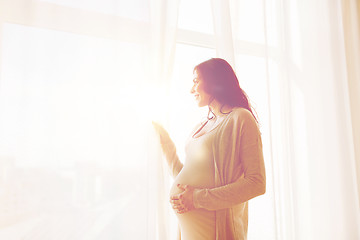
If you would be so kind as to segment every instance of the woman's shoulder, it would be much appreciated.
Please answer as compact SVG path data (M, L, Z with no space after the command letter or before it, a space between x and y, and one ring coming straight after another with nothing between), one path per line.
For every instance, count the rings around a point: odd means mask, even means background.
M222 139L226 138L231 139L235 138L240 137L244 134L249 133L251 133L251 135L259 135L259 127L257 122L255 118L252 113L248 110L244 108L236 107L238 108L234 108L225 121L222 122L221 126L218 130L217 132L218 136Z
M253 115L248 109L240 107L237 107L233 109L230 116L229 117L233 120L243 122L252 121L250 122L256 121Z

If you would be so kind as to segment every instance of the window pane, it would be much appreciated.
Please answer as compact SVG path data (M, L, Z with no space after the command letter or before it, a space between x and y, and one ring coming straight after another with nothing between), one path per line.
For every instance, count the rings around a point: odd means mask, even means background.
M266 28L267 34L267 40L269 45L272 46L276 47L278 45L279 29L278 25L280 17L279 10L279 1L275 0L266 0L266 24L267 30Z
M117 137L126 129L125 123L134 121L127 118L122 119L122 125L118 124L116 119L120 118L124 110L129 114L134 112L131 106L126 104L138 86L145 77L140 69L144 68L141 62L143 49L141 45L120 42L104 39L86 37L73 34L8 24L4 28L3 68L1 100L2 111L7 111L3 118L2 139L4 144L16 146L26 152L18 152L17 161L25 164L29 162L43 164L51 164L50 161L60 161L61 165L82 159L105 158L100 163L111 162L118 164L117 158L124 153L116 153L117 145L123 141ZM116 137L116 141L106 143L100 139ZM133 144L138 140L129 138L125 140L124 144ZM24 141L15 143L18 133ZM87 149L89 145L96 145L96 148ZM54 131L50 136L48 130ZM98 126L104 125L99 131ZM52 136L52 140L45 137ZM121 111L121 107L126 108ZM125 164L135 164L130 162Z
M179 154L183 160L184 155L184 150L183 152L185 142L188 135L193 128L207 113L207 108L198 108L198 107L190 92L193 82L193 68L198 64L215 56L215 50L213 49L206 48L183 44L176 44L176 52L174 69L172 81L171 95L173 99L172 102L173 110L170 116L170 121L176 142L179 147Z
M249 207L249 226L248 239L263 239L276 240L275 235L274 210L273 206L274 200L273 192L271 156L269 126L268 101L267 94L266 67L266 63L264 58L256 57L245 55L236 55L236 72L239 79L240 85L248 95L252 104L256 111L260 125L260 129L262 136L264 159L266 168L267 190L266 194L250 200ZM258 230L262 228L262 232Z
M233 20L235 23L235 35L236 39L241 40L260 43L265 43L264 32L264 19L263 4L263 0L241 0L232 2L234 8L232 16Z
M91 11L120 16L126 18L142 21L149 21L149 0L133 0L129 1L125 0L39 0L42 1L52 3L68 7Z
M211 7L210 0L195 0L197 1L189 0L181 0L180 3L178 23L178 28L182 29L205 33L212 34L214 33Z
M12 24L4 24L2 30L0 112L0 239L107 239L147 239L148 167L146 146L146 130L141 115L137 113L139 95L136 91L144 78L143 46L122 42Z

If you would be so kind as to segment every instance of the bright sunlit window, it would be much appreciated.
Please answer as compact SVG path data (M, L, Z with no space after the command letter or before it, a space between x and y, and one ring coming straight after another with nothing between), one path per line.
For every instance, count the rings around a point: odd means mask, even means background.
M131 236L138 239L146 239L146 219L137 219L133 213L146 210L147 180L147 170L146 129L146 117L139 110L146 101L139 93L144 92L143 88L146 77L142 70L143 47L134 43L129 43L13 24L4 24L3 28L2 49L2 73L0 99L1 118L0 163L2 174L4 178L0 200L2 206L0 227L10 226L0 232L0 236L17 236L35 239L38 234L42 234L41 239L55 239L65 228L67 232L75 231L71 239L75 239L79 236L97 236L101 239L108 239L117 236L121 239ZM135 226L144 226L142 229Z
M276 239L275 231L273 197L271 193L273 189L271 178L270 145L267 82L267 71L278 71L274 66L268 70L266 64L266 57L264 51L260 57L259 53L265 45L264 22L264 1L241 0L243 1L235 1L235 9L232 9L237 16L236 25L234 31L237 35L234 37L238 45L234 48L239 50L235 57L235 64L234 69L238 77L241 86L248 94L252 104L255 109L259 119L261 128L265 162L267 169L267 195L254 199L249 202L249 230L248 239ZM195 123L203 119L207 113L207 109L198 109L191 100L188 95L191 84L193 66L212 57L217 57L215 46L209 47L209 43L215 36L213 35L214 31L209 29L212 25L212 21L209 19L211 8L208 8L210 1L198 1L196 6L193 2L182 0L179 15L179 29L190 29L194 31L188 39L182 36L176 47L176 54L173 78L173 86L178 94L178 98L183 100L183 104L175 107L176 113L170 122L174 127L170 129L175 136L176 144L182 149L189 131L193 127ZM271 43L275 44L277 35L270 35ZM202 45L199 41L191 42L192 39L204 39ZM184 18L188 22L194 24L191 28L186 24ZM191 113L191 116L183 116L183 112ZM246 48L249 42L253 44L251 48ZM207 25L202 26L200 25L207 20ZM270 14L273 9L269 7L268 11ZM273 15L268 14L268 18L273 18ZM241 49L247 49L247 50L241 53ZM274 4L273 0L267 4ZM182 157L183 152L179 151ZM199 38L195 38L198 33ZM189 129L188 132L182 130ZM206 33L205 38L202 34ZM191 13L196 12L196 15ZM181 18L186 15L187 17Z
M206 117L208 108L199 109L190 93L192 85L194 66L217 55L214 32L213 13L210 0L179 0L177 33L175 41L174 64L167 84L156 82L152 74L154 36L142 30L144 26L154 32L150 9L151 1L143 0L127 1L123 0L89 1L52 0L20 1L28 3L34 16L17 10L10 0L5 0L12 15L5 21L0 17L1 68L0 89L0 239L84 239L146 239L151 234L163 240L152 217L159 218L154 209L164 200L157 195L155 175L155 160L149 156L154 145L154 135L151 131L151 120L159 121L168 129L177 147L180 160L185 159L184 144L192 128ZM233 27L236 46L234 67L241 85L248 94L260 120L267 173L270 173L269 152L269 138L266 83L267 71L277 71L276 60L269 69L263 51L265 42L264 31L264 1L242 0L236 4L237 25ZM249 240L275 239L271 176L268 174L268 194L250 202ZM65 12L69 17L62 22L57 20L57 16ZM173 218L170 236L176 235L176 226ZM271 42L276 44L276 37L271 36ZM47 9L54 11L54 15L48 14ZM88 20L94 20L91 26L87 25Z
M199 0L195 1L189 0L181 0L180 3L178 23L178 27L181 29L194 31L195 32L199 32L208 34L212 34L214 33L212 16L211 3L209 0Z
M86 11L102 13L112 15L119 16L124 18L137 20L142 21L149 21L149 1L145 0L133 0L129 1L125 0L39 0L44 2L56 4L61 6L73 8Z
M92 161L96 159L104 159L98 164L105 165L137 165L139 161L117 161L124 153L115 151L119 146L128 145L127 151L132 150L131 144L136 144L136 132L128 134L126 125L134 124L134 120L141 122L142 117L132 119L128 116L139 116L137 109L141 104L142 96L135 96L141 89L141 80L145 81L145 77L142 72L137 71L141 61L143 49L140 45L96 38L91 38L74 34L8 24L3 27L4 35L2 56L4 60L2 91L3 125L2 139L10 149L3 149L3 154L12 155L16 152L17 163L23 165L45 165L50 166L54 164L64 166L72 165L76 161ZM127 156L139 157L129 152ZM127 101L132 101L135 105L128 105ZM123 134L128 136L126 140L122 140ZM92 69L91 74L87 69ZM117 124L120 119L122 124ZM139 123L140 128L144 125ZM131 131L140 130L136 128ZM52 130L52 134L47 133Z

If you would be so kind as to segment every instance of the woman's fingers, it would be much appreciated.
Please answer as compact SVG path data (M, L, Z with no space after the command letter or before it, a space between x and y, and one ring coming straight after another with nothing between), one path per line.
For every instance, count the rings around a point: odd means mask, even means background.
M187 191L195 189L194 187L189 185L183 184L177 184L177 187L183 190L183 191Z
M181 193L179 194L173 195L169 198L172 200L182 200L183 198L183 193Z
M172 207L178 214L182 214L187 212L189 211L187 207L184 204L181 199L177 200L171 200Z
M172 205L172 207L174 210L181 211L186 210L188 209L184 206L182 205L178 205L174 204L176 205Z
M188 208L184 206L180 205L173 205L173 209L178 213L184 213L188 211Z
M183 191L187 190L188 186L189 185L177 184L177 187L183 190Z
M165 143L171 140L170 139L168 132L162 127L162 125L158 123L153 121L152 123L154 127L154 128L159 135L160 135L160 139L161 143Z
M183 210L178 210L177 213L180 214L186 213L188 211L185 209L181 209Z
M161 124L158 123L153 121L152 123L156 131L161 134L166 135L167 133L167 131L163 128Z
M154 127L157 131L160 131L162 127L161 126L159 123L152 121L152 123Z
M174 195L170 197L170 202L172 205L173 209L177 211L177 213L184 213L192 210L193 208L194 210L193 200L193 196L192 198L193 191L195 188L189 185L181 184L177 184L177 187L183 190L181 193Z
M183 203L183 199L182 198L177 196L172 196L174 197L171 197L170 203L180 205L184 204Z
M182 197L183 196L179 194L177 195L172 196L170 202L172 206L173 209L176 210L177 213L184 213L188 211L184 204Z

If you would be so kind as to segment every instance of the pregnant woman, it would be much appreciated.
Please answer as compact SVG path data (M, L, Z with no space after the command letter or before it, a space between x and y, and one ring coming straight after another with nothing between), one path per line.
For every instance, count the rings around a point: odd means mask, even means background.
M246 240L248 223L248 200L265 193L266 183L261 137L257 120L252 112L246 93L240 88L238 80L231 66L224 59L214 58L197 65L194 69L193 86L190 93L194 95L199 107L208 106L209 112L206 121L197 125L188 138L185 149L186 157L184 164L178 159L175 146L165 129L161 125L154 123L155 128L159 134L162 148L175 181L170 191L170 202L178 218L180 229L179 239L186 240Z

